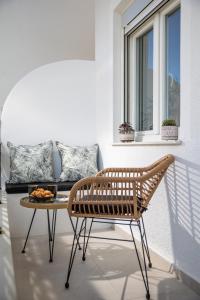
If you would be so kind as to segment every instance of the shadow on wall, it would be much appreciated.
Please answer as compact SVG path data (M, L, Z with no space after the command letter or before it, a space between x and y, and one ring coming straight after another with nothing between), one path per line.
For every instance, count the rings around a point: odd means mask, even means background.
M193 274L195 280L200 281L200 260L198 259L200 252L200 166L191 162L178 157L177 157L174 165L170 167L165 178L167 193L169 204L169 210L171 227L172 243L175 267L189 275Z

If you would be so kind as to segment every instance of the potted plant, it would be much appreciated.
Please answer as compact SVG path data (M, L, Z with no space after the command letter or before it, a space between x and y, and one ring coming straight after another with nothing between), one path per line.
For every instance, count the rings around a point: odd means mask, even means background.
M176 121L172 119L165 119L164 121L163 119L161 130L161 139L164 140L177 140L178 138L178 128L176 124Z
M119 133L120 141L123 142L129 142L134 141L135 130L133 129L131 124L129 122L125 122L120 125L118 131L119 129Z

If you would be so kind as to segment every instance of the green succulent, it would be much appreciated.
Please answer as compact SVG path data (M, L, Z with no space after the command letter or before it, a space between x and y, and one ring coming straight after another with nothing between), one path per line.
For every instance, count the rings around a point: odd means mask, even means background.
M165 119L164 121L163 119L162 126L176 126L176 121L173 119Z

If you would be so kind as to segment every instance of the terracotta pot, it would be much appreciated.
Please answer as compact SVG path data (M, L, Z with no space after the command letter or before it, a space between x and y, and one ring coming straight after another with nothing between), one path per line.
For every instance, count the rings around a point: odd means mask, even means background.
M121 133L119 135L120 141L123 142L130 142L134 141L135 132L130 132L132 133L123 133L125 134Z
M177 140L178 138L178 127L176 126L162 126L161 129L161 139L164 140Z

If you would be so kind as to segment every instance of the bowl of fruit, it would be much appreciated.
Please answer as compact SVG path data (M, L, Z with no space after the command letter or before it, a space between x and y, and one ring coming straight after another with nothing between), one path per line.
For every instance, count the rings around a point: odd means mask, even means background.
M50 185L52 186L48 185L50 186L29 186L29 197L32 201L37 202L53 202L56 197L56 190L57 190L56 186Z

